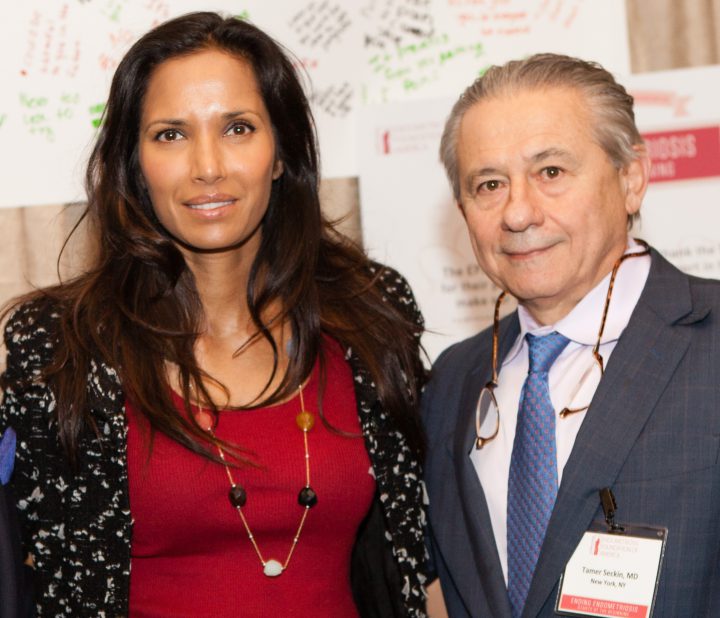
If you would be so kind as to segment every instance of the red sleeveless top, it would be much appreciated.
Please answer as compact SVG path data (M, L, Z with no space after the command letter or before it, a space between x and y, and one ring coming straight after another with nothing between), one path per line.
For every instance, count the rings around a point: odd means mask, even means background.
M323 401L324 416L334 428L354 434L349 438L328 430L316 415L316 422L308 437L312 486L319 501L311 508L287 569L277 577L267 577L239 516L228 500L229 482L224 467L197 455L157 432L149 450L148 423L127 400L129 496L133 525L131 552L130 617L278 617L357 616L350 587L350 556L358 526L368 511L376 487L360 430L351 372L337 343L326 340L327 378ZM221 411L216 436L243 447L261 467L233 469L234 481L246 488L247 498L243 511L265 561L273 558L284 564L303 512L297 497L305 482L303 435L294 421L300 409L298 396L287 402L254 411ZM317 365L303 393L307 410L317 412L318 372Z

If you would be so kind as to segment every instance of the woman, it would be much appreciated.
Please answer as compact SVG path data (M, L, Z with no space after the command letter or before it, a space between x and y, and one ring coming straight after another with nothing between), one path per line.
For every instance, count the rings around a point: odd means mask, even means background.
M414 409L423 372L418 353L422 322L406 282L391 270L373 264L335 232L319 213L316 138L308 104L290 61L273 40L250 24L211 13L195 13L167 22L141 38L124 57L114 76L104 120L87 172L88 222L99 247L92 267L77 279L33 294L19 302L6 327L8 354L0 427L13 426L19 438L14 482L28 550L35 564L37 606L41 615L146 616L424 616L424 562L422 493L418 471L424 441Z

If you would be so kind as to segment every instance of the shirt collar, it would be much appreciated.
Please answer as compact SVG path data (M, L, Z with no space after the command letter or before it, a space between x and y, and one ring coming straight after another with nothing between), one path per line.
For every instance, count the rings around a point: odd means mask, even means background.
M518 316L520 324L520 333L502 364L510 362L521 350L527 333L540 336L556 331L579 345L593 346L596 342L611 274L610 271L568 314L553 325L545 326L538 324L523 305L518 306ZM626 260L619 269L615 281L601 344L616 341L621 335L628 323L641 294L649 274L651 262L650 255ZM642 251L643 247L629 236L625 254Z

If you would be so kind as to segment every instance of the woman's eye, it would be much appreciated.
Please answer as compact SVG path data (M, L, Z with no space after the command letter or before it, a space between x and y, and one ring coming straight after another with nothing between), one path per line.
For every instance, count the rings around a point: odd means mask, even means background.
M248 134L254 131L254 127L247 123L238 123L232 125L228 130L226 135L237 136L243 136Z
M157 141L164 142L172 142L182 138L182 134L179 130L175 129L167 129L160 132L156 137Z

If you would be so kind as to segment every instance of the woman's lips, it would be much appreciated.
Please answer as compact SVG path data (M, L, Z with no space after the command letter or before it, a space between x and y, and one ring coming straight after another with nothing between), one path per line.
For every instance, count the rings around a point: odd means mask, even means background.
M236 201L236 198L232 196L224 194L213 194L211 195L203 195L194 197L184 202L184 205L194 210L205 211L209 211L214 210L228 206L232 204Z
M228 201L209 202L201 204L186 204L191 208L195 210L211 210L219 208L230 205L235 201L233 200L226 200Z

